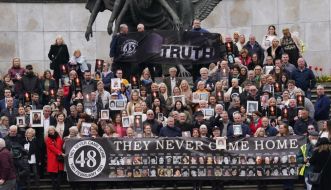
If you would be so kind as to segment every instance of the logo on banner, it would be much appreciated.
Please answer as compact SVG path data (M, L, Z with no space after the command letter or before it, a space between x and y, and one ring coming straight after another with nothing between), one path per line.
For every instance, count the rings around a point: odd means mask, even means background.
M121 49L123 57L124 56L131 56L136 53L137 48L138 44L139 43L135 40L131 39L127 40L123 43L123 44Z
M94 141L88 140L83 140L85 141L81 141L74 145L72 149L70 150L68 158L68 162L69 166L73 173L79 177L84 178L92 178L98 175L102 172L105 167L106 163L106 155L105 151L102 146L98 143Z

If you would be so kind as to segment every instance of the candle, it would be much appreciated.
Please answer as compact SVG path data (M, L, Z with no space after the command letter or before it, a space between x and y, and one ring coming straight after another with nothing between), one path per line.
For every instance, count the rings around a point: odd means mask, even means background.
M283 115L284 118L287 118L288 116L287 112L287 108L284 108Z
M29 94L27 92L25 93L26 101L29 101Z
M52 98L53 96L54 98L54 90L52 88L50 92Z
M226 69L224 67L223 71L223 75L226 75Z
M221 97L221 92L218 92L218 96Z
M156 97L157 93L156 95L156 92L153 92L153 96Z
M275 87L277 92L279 92L279 84L277 83L275 83Z
M87 102L91 101L90 100L90 98L88 94L87 93L86 98Z
M66 70L64 65L62 65L62 70L64 74Z
M78 78L76 78L76 86L80 86L80 82Z
M136 80L136 77L133 76L132 80L135 84Z

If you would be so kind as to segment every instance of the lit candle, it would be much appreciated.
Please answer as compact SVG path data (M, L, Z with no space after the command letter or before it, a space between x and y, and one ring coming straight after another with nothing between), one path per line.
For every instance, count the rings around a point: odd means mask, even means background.
M275 83L275 87L277 92L279 92L279 84L277 83Z
M86 96L86 101L89 102L90 102L90 98L88 93Z
M137 77L133 76L132 80L135 84L136 80L136 78Z
M29 101L29 94L27 92L25 93L26 101Z
M157 93L156 95L156 92L153 92L153 96L156 97Z
M226 69L224 67L223 71L223 75L226 75Z
M53 96L54 98L54 90L52 88L50 92L52 98Z
M284 111L284 118L287 118L288 116L287 112L287 108L285 108Z
M62 65L62 70L64 74L66 70L64 65Z
M79 86L80 84L80 82L78 78L76 78L76 86Z

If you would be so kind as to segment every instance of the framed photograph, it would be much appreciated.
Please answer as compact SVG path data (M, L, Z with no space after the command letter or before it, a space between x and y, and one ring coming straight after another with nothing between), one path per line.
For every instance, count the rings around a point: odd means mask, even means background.
M141 132L143 131L142 120L142 115L134 115L133 125L135 132Z
M163 113L158 113L158 120L160 121L164 121Z
M198 94L200 95L200 101L202 101L203 100L208 102L209 94L207 93L202 93Z
M90 134L91 123L89 123L83 122L81 128L81 134L84 136L89 136Z
M130 127L130 117L122 117L122 124L124 128L126 128Z
M119 100L116 100L116 109L121 110L125 109L126 105L126 100L122 99L124 100L121 99L117 99Z
M179 95L181 96L172 96L172 102L175 103L177 101L181 101L183 105L186 105L185 98L185 96L183 95Z
M121 79L119 78L112 78L111 81L111 89L114 90L119 90L121 87Z
M216 149L219 150L226 150L226 138L224 137L217 137L216 140Z
M16 123L18 127L25 127L25 117L16 117Z
M266 75L270 73L270 70L271 72L274 68L274 66L265 66L264 68L264 72Z
M234 136L240 136L244 133L242 133L242 129L241 125L233 125Z
M126 106L126 102L127 103L125 99L117 99L113 100L110 100L109 103L109 109L112 110L124 110Z
M101 120L108 120L109 118L109 110L101 110L101 115L100 113L101 117L100 116Z
M30 121L31 127L43 127L43 111L41 110L31 110L30 113Z
M247 101L247 114L251 115L253 113L251 112L258 111L258 101Z
M192 102L195 103L199 103L200 101L200 97L199 93L193 93L192 96Z
M213 116L214 116L214 109L203 109L202 111L204 115L205 120L206 119L208 119Z
M191 135L190 131L183 131L182 133L182 137L191 137Z

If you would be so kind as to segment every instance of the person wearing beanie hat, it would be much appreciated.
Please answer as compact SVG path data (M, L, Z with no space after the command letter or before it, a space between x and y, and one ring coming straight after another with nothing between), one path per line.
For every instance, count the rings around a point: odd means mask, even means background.
M213 139L218 138L216 137L221 137L221 131L219 127L218 126L214 126L212 129L212 135Z

